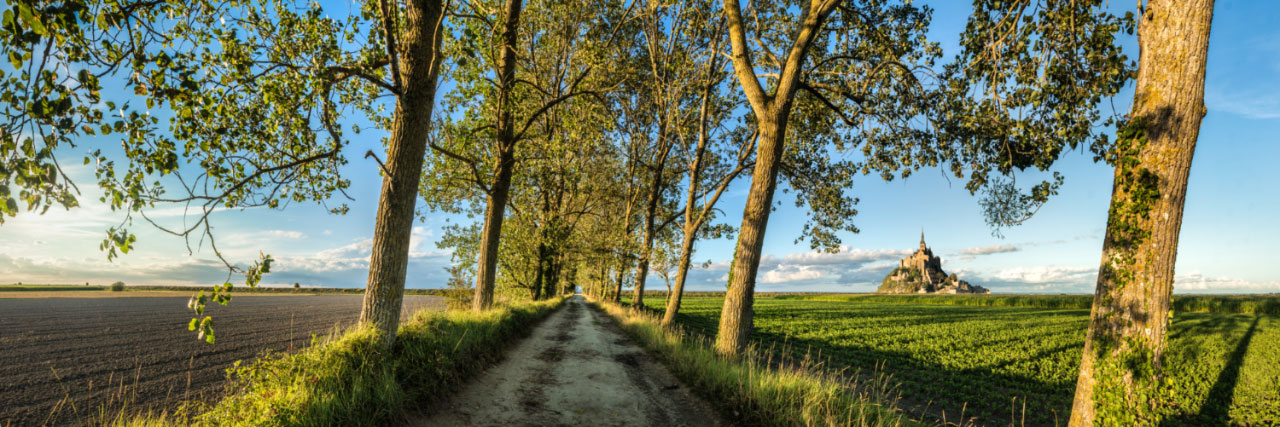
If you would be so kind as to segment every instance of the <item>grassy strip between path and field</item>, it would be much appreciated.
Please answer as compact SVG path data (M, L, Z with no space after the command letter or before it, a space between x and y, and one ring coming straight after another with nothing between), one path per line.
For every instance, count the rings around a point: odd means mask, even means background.
M1090 309L1093 301L1093 295L931 295L847 294L819 294L815 295L790 294L775 296L779 299L795 299L817 301L836 301L870 303L891 303L921 305L947 305L1013 307L1064 309ZM1171 303L1174 313L1190 312L1213 313L1260 314L1280 315L1280 295L1268 294L1264 295L1175 295Z
M103 424L142 426L196 425L255 425L328 426L386 425L396 421L407 410L424 409L446 396L460 384L499 360L511 342L526 335L537 323L563 304L564 298L521 304L482 313L421 311L400 328L395 349L389 353L379 349L379 335L371 329L356 329L334 338L317 342L305 350L292 354L266 355L252 363L229 370L231 377L227 396L208 407L187 406L169 414L148 414L128 419L104 420Z
M834 375L811 367L806 363L777 363L752 350L736 361L719 357L705 341L676 329L663 329L657 318L647 313L634 313L620 306L593 301L594 305L601 308L618 322L624 331L664 364L673 374L719 409L734 422L749 425L787 426L814 425L843 426L913 426L918 425L892 406L892 388L887 378L881 377L873 384L854 384Z

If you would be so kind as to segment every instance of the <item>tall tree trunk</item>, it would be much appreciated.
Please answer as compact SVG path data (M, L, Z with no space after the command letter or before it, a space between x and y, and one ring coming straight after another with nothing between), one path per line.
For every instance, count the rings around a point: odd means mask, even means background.
M538 300L542 298L543 283L546 277L544 274L545 251L546 253L545 244L539 243L537 251L537 264L535 268L535 278L533 286L531 290L531 296L533 300Z
M680 257L678 261L677 274L675 283L668 296L666 307L663 317L661 321L661 325L668 326L672 325L680 307L685 283L688 271L691 265L691 258L696 236L697 225L690 227L686 225L683 238Z
M724 355L738 355L744 348L753 325L753 304L755 280L760 261L765 232L769 216L782 154L786 120L790 109L788 104L786 109L767 117L761 117L758 124L759 132L756 163L754 167L751 185L745 206L738 241L729 274L729 282L716 341L716 351Z
M555 289L558 279L555 264L556 263L555 256L550 249L542 256L546 260L539 265L543 270L542 276L544 277L542 295L546 298L554 297L556 293Z
M601 300L605 300L607 296L607 269L605 266L606 264L602 261L599 265L600 270L598 286L597 293L597 299Z
M498 159L487 203L483 235L480 249L476 289L473 311L484 311L492 306L501 231L514 166L515 134L510 94L515 82L515 65L519 20L522 9L522 0L506 0L502 39L502 50L497 65L499 77L497 119L495 123L498 149L497 153Z
M505 216L505 209L509 195L512 170L514 166L514 157L509 150L502 150L499 154L500 159L488 196L480 247L476 286L472 309L477 312L489 309L492 305L496 279L496 273L502 224Z
M644 290L649 266L649 259L652 255L654 219L653 216L656 210L656 203L651 200L651 206L647 209L647 213L645 221L645 232L642 243L643 244L641 256L637 263L636 272L636 280L633 293L632 309L638 310L643 307Z
M616 275L615 282L615 290L612 295L612 301L616 303L620 303L623 289L625 274L629 264L626 259L622 260Z
M367 284L359 319L360 324L371 325L382 333L386 347L394 346L405 284L412 225L425 152L431 114L433 110L439 64L443 8L440 0L413 0L406 3L406 26L402 39L401 83L404 91L397 99L388 147L383 180L375 225Z
M1070 420L1071 426L1159 424L1154 404L1170 315L1169 309L1178 240L1189 173L1202 118L1206 111L1203 101L1205 71L1214 0L1148 0L1139 22L1140 57L1131 120L1119 130L1113 160L1116 165L1113 192L1095 297Z
M739 238L730 270L729 285L716 342L716 350L723 355L738 355L745 346L752 327L752 308L755 280L784 144L785 132L795 93L799 86L804 62L811 44L822 33L825 20L840 2L825 2L818 7L803 8L806 12L793 32L792 46L779 73L773 95L768 94L755 73L739 0L724 0L723 4L728 28L735 74L752 109L757 117L758 139L756 163L739 233Z
M709 142L710 100L712 91L719 80L714 78L717 69L716 56L712 54L706 76L708 82L701 91L698 125L698 142L694 151L694 158L689 167L689 183L686 196L681 253L678 262L676 282L674 288L669 290L663 317L661 321L662 326L671 326L679 310L685 283L690 266L694 244L697 238L697 233L706 219L710 211L732 179L740 172L741 168L735 168L697 214L694 209L698 196L704 160ZM718 41L712 45L713 51L718 50L720 45Z
M658 145L659 149L650 182L645 215L642 255L638 263L634 297L632 308L636 310L643 310L643 294L655 237L655 227L657 208L662 196L664 184L663 180L666 162L671 149L671 145L665 136L667 127L663 118L659 120L663 120L658 129Z

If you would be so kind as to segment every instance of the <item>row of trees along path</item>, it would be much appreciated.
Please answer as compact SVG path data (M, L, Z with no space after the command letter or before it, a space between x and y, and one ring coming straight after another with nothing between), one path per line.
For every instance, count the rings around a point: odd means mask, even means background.
M1181 212L1203 106L1203 84L1213 1L1148 0L1118 17L1100 0L976 0L954 57L946 59L938 43L927 38L933 11L906 1L689 2L376 0L338 11L316 3L188 1L15 0L0 26L0 48L10 65L0 82L5 118L0 127L0 222L21 212L78 207L81 193L68 163L83 148L85 165L95 173L102 201L122 217L100 244L109 259L129 252L137 241L130 228L141 221L209 249L226 265L229 281L193 298L191 327L212 344L215 330L204 304L230 301L232 274L242 273L249 287L259 283L275 261L267 254L246 265L219 252L213 225L217 211L314 202L339 215L347 212L349 173L379 173L382 177L361 322L383 332L386 346L393 346L409 261L413 220L437 213L479 218L477 223L447 225L438 245L454 252L453 287L474 288L473 311L488 310L497 299L550 297L578 284L602 299L618 301L629 282L638 308L651 272L660 275L671 291L663 323L674 322L698 239L737 236L715 349L730 358L743 350L752 327L752 296L776 188L784 184L810 214L800 237L816 250L837 251L844 233L855 233L856 200L846 192L858 174L902 179L921 169L941 168L966 183L996 230L1025 221L1056 193L1064 178L1052 168L1064 152L1085 147L1116 170L1098 285L1071 424L1158 423L1148 404L1160 374ZM740 226L723 225L719 196L744 177L749 188ZM1098 107L1136 76L1133 108L1123 117L1104 117ZM150 217L148 211L178 205L189 212L177 225ZM1136 32L1141 51L1135 64L1120 50L1119 39ZM1032 168L1051 177L1033 185L1017 184L1017 174ZM1097 130L1114 125L1116 138Z

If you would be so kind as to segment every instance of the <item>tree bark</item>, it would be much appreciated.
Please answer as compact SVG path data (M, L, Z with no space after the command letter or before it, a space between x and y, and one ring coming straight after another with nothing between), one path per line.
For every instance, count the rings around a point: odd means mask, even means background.
M439 0L412 0L405 3L406 23L400 51L402 55L401 74L402 94L398 96L386 156L385 169L375 225L367 283L359 320L360 324L373 326L383 334L384 343L388 348L394 345L399 321L405 283L412 226L433 108L439 65L443 6Z
M491 308L496 281L496 273L502 224L505 216L505 209L509 195L512 170L514 166L514 157L508 149L499 152L499 163L488 195L480 248L475 295L473 302L473 310L479 312Z
M543 288L541 292L543 298L549 298L555 296L555 288L557 280L555 262L555 255L551 250L547 250L542 256L544 260L539 266L542 270L541 274L543 278L542 284Z
M546 249L544 244L539 243L537 251L537 264L535 268L535 278L533 286L531 290L531 296L533 300L538 300L542 298L543 283L545 279L544 266Z
M612 295L612 301L615 303L620 303L623 290L625 275L629 263L624 259L618 269L614 283L615 283L615 289Z
M681 303L686 277L691 264L691 260L692 252L696 235L697 226L690 228L686 226L683 238L680 257L678 261L677 274L675 283L668 296L666 307L661 323L664 326L669 326L673 324Z
M729 283L716 341L716 351L723 355L737 355L744 349L753 325L753 306L755 280L760 261L765 232L771 208L783 147L783 138L787 114L784 112L771 118L765 117L758 122L759 134L757 157L753 172L751 185L745 207L734 257L729 274Z
M522 8L522 0L507 0L505 7L505 17L502 36L502 49L497 66L499 79L498 86L497 118L495 125L497 140L497 163L487 202L483 235L480 249L476 289L473 310L479 312L491 308L496 281L496 272L502 224L515 162L514 153L516 143L510 94L515 82L516 51L519 21Z
M1071 426L1159 424L1158 415L1153 409L1166 339L1177 246L1189 173L1202 118L1206 112L1204 104L1204 80L1214 0L1150 0L1141 16L1138 29L1141 53L1130 121L1119 129L1113 160L1116 166L1107 230L1093 306L1070 421Z

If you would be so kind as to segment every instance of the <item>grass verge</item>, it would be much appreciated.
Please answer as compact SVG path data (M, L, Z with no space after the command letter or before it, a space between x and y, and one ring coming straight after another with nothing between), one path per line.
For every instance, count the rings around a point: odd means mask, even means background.
M397 421L406 410L426 409L451 393L458 385L499 360L510 342L526 335L534 325L561 305L563 298L506 307L479 314L468 312L420 312L400 328L395 349L385 352L377 344L381 340L373 329L361 328L315 343L305 350L291 354L270 354L242 367L239 363L229 371L231 378L227 396L210 406L201 408L183 407L173 413L149 414L106 421L101 424L140 426L180 425L234 425L345 426L386 425Z
M875 382L863 383L817 369L809 360L779 362L752 347L741 359L727 359L719 357L705 340L695 335L686 334L678 328L663 328L651 313L635 313L619 305L592 302L615 319L624 331L664 364L677 377L718 408L736 424L772 426L909 426L920 425L893 408L894 392L888 376L877 376Z

